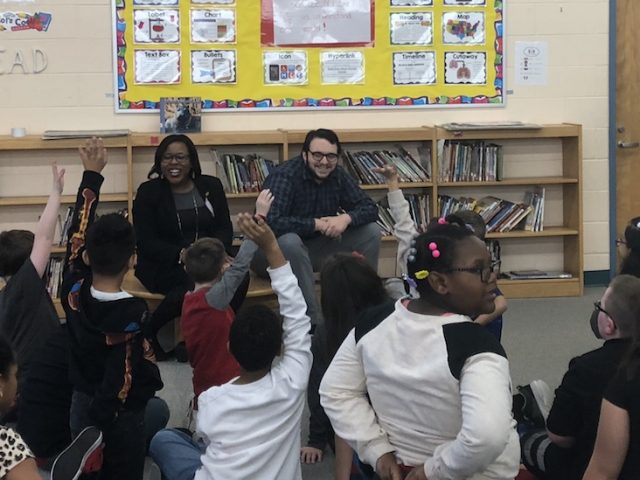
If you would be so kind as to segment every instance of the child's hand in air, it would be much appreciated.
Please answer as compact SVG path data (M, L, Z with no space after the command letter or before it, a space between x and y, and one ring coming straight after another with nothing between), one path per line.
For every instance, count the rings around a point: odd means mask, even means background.
M53 162L52 165L53 189L53 191L59 194L62 194L64 186L64 181L65 169L58 169L56 162Z
M257 198L256 203L256 215L266 218L273 202L274 198L272 194L269 189L266 189L261 191Z
M387 181L387 185L389 190L398 190L399 186L398 172L395 166L390 164L388 164L381 167L377 167L373 169L374 172L381 174L385 177Z
M265 221L261 218L255 219L250 213L239 213L237 224L241 232L248 238L255 242L261 249L265 250L274 245L277 245L277 241L273 232Z
M91 137L93 138L87 140L83 146L79 147L79 153L85 170L99 173L103 170L107 163L107 150L101 138Z

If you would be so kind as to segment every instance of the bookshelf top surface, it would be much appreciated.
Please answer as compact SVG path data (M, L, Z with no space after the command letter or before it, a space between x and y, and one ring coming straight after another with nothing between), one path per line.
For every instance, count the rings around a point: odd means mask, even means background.
M269 144L284 144L285 140L285 133L280 130L272 130L268 131L234 132L213 132L191 133L187 136L197 145L236 145ZM136 132L131 134L131 145L134 147L156 147L167 134L150 132Z
M85 143L86 138L63 139L43 140L39 135L30 135L18 138L10 136L2 135L0 138L0 150L44 150L67 149L76 149ZM108 147L126 147L128 142L127 135L120 137L103 138L104 144Z
M519 129L500 129L498 128L490 130L470 130L450 131L438 126L436 134L438 139L459 140L487 140L510 139L562 138L579 137L581 133L581 124L553 124L543 125L538 129L525 130Z

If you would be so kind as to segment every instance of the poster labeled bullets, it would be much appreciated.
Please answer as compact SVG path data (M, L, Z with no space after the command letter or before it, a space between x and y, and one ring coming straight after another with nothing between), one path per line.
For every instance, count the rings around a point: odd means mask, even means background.
M179 11L170 9L154 10L145 10L139 9L134 11L135 24L134 33L134 43L177 43L180 41L179 20Z
M391 13L390 18L391 45L430 45L433 41L433 31L432 14L429 12L400 12L398 13Z
M482 52L445 52L445 84L486 84L486 54Z
M191 59L192 73L192 82L200 84L206 83L213 84L231 84L236 83L236 50L203 50L201 51L192 51Z
M235 10L229 9L213 9L209 10L191 10L191 41L194 43L236 43L236 27Z

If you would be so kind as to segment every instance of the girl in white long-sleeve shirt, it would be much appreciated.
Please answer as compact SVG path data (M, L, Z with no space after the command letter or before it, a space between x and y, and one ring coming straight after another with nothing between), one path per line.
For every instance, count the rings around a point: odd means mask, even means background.
M383 319L361 315L334 358L321 383L320 392L322 404L337 434L355 448L360 458L374 467L382 479L401 479L401 471L410 471L406 478L411 480L480 479L504 480L516 477L519 463L519 443L511 413L510 375L505 352L494 337L469 318L493 310L496 278L486 247L462 224L448 224L440 221L416 238L415 251L409 255L408 273L416 282L420 298L396 302L394 313Z

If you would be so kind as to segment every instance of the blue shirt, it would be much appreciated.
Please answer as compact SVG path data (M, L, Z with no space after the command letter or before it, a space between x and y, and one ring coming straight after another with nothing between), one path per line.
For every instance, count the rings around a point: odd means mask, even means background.
M350 225L355 227L376 221L378 216L376 207L370 197L364 193L355 181L341 166L337 166L329 176L320 183L317 182L300 155L277 167L265 180L263 188L270 189L275 199L266 218L277 237L286 233L296 233L302 238L312 237L315 233L315 219L328 216L334 216L343 211L351 216L352 221Z

